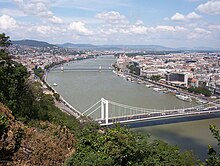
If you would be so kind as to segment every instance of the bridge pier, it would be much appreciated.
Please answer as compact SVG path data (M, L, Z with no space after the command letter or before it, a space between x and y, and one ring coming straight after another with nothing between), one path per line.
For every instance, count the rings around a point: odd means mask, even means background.
M101 101L101 120L104 120L104 108L105 110L104 105L104 98L102 98Z

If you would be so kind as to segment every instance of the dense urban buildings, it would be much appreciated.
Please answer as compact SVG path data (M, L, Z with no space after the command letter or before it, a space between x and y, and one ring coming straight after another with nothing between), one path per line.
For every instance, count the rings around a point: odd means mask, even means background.
M129 63L135 62L137 64L136 67L139 65L140 75L149 79L153 76L160 76L160 82L162 82L174 86L185 88L196 87L200 87L209 89L214 95L219 95L220 71L219 65L219 61L220 53L201 53L195 52L189 53L183 52L181 53L171 53L164 55L157 55L143 54L143 56L135 56L129 57L124 54L120 56L117 60L116 65L120 72L126 72Z

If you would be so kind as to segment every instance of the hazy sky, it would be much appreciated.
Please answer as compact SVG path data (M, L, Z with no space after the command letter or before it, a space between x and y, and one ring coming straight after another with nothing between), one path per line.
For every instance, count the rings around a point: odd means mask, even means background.
M171 47L184 47L203 46L220 48L220 0L131 0L0 0L0 32L4 32L13 39L30 39L43 40L52 43L62 43L66 42L79 43L104 44L156 44Z

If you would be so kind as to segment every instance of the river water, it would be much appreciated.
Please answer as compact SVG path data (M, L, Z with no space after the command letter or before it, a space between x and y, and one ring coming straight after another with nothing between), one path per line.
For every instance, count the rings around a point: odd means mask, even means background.
M181 101L174 96L175 95L160 93L156 92L142 84L132 83L116 75L110 71L103 72L93 71L66 71L62 72L58 71L49 72L47 80L50 84L57 83L59 86L54 87L63 97L65 99L79 111L82 112L102 98L103 98L123 104L142 108L161 109L168 109L188 107L194 106L195 103ZM209 124L216 124L220 129L220 121L219 117L214 119L210 119L188 122L183 122L172 124L133 128L132 130L141 134L150 134L154 138L161 139L173 145L178 145L183 150L192 150L197 154L199 158L203 159L206 157L208 144L216 146L216 142L212 137L208 128ZM70 62L64 65L64 69L81 68L98 68L101 64L102 68L109 68L116 60L113 56L102 56L95 59L89 59L76 62Z

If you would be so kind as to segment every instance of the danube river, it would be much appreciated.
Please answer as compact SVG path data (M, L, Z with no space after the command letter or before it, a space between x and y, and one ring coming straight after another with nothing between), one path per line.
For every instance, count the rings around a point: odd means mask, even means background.
M110 71L103 72L93 71L50 71L47 80L51 85L55 82L58 86L54 87L58 93L60 93L63 97L67 101L80 112L84 111L99 100L103 98L123 104L142 108L161 109L168 109L188 107L195 105L195 103L181 101L173 95L156 92L142 84L132 83L116 75ZM220 129L220 119L216 118L217 119L212 119L189 122L182 122L173 124L161 125L146 127L140 127L132 129L134 131L143 134L151 134L153 138L159 138L171 144L180 146L182 150L192 150L203 160L206 156L209 143L216 146L216 142L212 137L208 128L209 124L216 124ZM112 56L102 56L95 59L89 59L76 62L69 62L68 64L64 64L64 69L81 68L97 68L101 65L104 68L108 68L117 60Z

